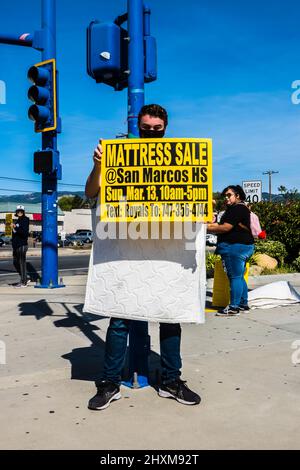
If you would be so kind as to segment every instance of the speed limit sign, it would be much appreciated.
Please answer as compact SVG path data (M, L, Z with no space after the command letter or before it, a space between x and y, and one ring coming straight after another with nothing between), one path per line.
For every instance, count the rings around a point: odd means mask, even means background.
M246 202L250 203L254 203L259 202L262 200L262 181L258 180L254 180L256 181L243 181L242 185L244 191L246 195Z

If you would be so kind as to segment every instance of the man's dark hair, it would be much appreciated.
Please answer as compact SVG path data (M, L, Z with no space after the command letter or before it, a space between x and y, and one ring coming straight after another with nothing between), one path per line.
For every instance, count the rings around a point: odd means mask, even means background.
M238 196L239 196L241 201L245 201L246 199L246 195L243 189L240 185L228 185L222 192L222 196L225 197L225 195L227 192L227 191L231 189L237 197Z
M149 115L153 117L157 117L163 120L164 122L164 127L166 128L168 124L168 116L167 112L164 108L157 104L152 104L148 105L144 105L141 109L138 116L138 125L140 125L140 123L142 116Z

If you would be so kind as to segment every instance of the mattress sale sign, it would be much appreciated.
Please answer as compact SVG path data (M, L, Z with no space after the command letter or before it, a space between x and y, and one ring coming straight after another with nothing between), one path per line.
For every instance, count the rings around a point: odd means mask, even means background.
M103 151L101 171L101 220L113 222L126 221L175 220L210 221L212 217L212 139L192 138L164 138L162 139L119 139L102 141Z

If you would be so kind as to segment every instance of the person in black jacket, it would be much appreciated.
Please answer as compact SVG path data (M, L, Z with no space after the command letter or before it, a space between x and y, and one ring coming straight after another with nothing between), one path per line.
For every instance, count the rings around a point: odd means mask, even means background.
M18 205L15 214L19 219L13 225L12 237L13 257L13 263L16 270L20 275L20 282L14 287L20 288L27 287L26 255L28 248L29 222L29 218L25 214L25 209L23 205Z
M223 310L216 315L239 315L239 311L245 311L249 310L248 303L248 291L247 284L244 278L245 264L254 252L254 239L251 232L250 221L250 212L245 203L246 196L241 186L237 185L232 185L227 187L223 190L222 194L226 201L226 209L221 218L220 223L211 223L207 224L207 228L208 232L215 233L218 237L216 253L221 255L223 265L228 277L230 285L230 304Z

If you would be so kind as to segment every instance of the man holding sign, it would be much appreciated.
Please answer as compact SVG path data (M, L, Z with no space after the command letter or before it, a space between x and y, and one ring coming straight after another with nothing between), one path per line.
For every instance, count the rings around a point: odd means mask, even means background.
M89 402L88 407L93 410L101 410L107 408L112 401L121 398L120 390L121 372L124 364L130 320L118 318L111 318L109 327L107 331L103 374L102 379L97 385L97 393ZM159 389L159 397L172 398L183 404L190 405L199 404L201 400L200 396L190 390L180 378L182 365L180 353L181 328L179 323L160 323L160 341L162 376L162 384ZM160 106L154 104L144 106L139 113L138 121L140 138L151 139L158 139L164 136L168 122L168 118L166 110ZM101 172L101 162L103 150L101 140L93 154L94 167L87 180L85 193L87 197L92 198L98 195Z

